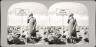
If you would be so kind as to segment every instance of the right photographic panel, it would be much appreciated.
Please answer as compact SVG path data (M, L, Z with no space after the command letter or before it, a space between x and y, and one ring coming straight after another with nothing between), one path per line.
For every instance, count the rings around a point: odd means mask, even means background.
M86 6L84 4L75 2L60 2L56 3L50 6L48 12L49 20L49 24L50 28L52 28L54 34L53 37L56 38L56 36L58 41L59 39L61 40L57 42L55 39L55 42L54 40L55 44L61 43L60 44L64 43L62 44L66 43L64 44L88 44L90 42L89 39L89 21L88 10Z

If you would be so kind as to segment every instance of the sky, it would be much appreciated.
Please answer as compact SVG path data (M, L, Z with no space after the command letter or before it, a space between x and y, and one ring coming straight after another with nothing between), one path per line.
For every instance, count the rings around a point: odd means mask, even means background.
M38 27L39 26L58 26L62 25L63 22L63 25L68 26L67 22L68 18L68 15L64 15L63 17L63 21L62 18L62 16L60 15L55 15L57 14L56 11L57 7L59 9L65 9L63 10L69 9L70 11L69 15L71 13L73 13L75 18L76 18L77 22L78 25L81 26L88 26L88 21L89 23L88 19L89 21L88 14L88 10L86 6L82 4L74 2L59 2L52 5L48 8L42 4L41 3L31 2L21 2L23 3L18 3L14 4L9 8L8 13L8 24L7 22L8 26L26 25L27 25L27 23L28 15L31 13L33 13L33 15L36 19ZM23 9L27 9L28 10L28 14L26 15L23 16L23 18L22 17L21 15L16 15L16 10L17 8L20 9L18 8ZM23 21L21 20L23 19Z
M23 25L27 25L27 20L30 13L33 13L34 17L36 18L37 21L37 25L43 25L43 24L46 25L47 22L47 19L46 19L47 17L46 17L48 12L48 9L46 8L47 7L40 3L36 3L36 2L24 2L24 3L17 3L17 4L14 4L9 8L9 10L8 10L8 24L9 26L17 26L17 25L22 25L22 16L21 15L17 15L15 13L18 13L16 12L16 9L19 9L20 8L20 9L27 9L28 10L28 14L23 16ZM43 22L44 21L44 22ZM43 22L43 23L42 22Z
M51 24L52 25L56 26L54 25L58 24L56 25L62 25L62 15L56 15L59 14L55 12L59 9L65 10L69 10L69 13L68 14L63 16L63 25L68 26L67 20L68 22L68 16L69 15L71 15L69 14L73 13L75 18L76 18L78 26L88 26L88 19L89 21L88 16L88 10L86 6L82 4L74 2L59 2L61 3L56 3L51 6L50 7L48 11L48 16L50 16ZM57 10L56 11L56 9L57 9ZM55 17L55 18L54 19L54 17ZM53 23L53 21L54 21L54 22Z

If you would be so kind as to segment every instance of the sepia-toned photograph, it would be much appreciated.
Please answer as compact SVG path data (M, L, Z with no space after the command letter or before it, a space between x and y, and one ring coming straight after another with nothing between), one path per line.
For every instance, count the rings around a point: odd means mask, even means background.
M89 18L88 9L84 4L75 2L60 2L52 4L50 7L48 7L45 5L41 3L33 2L23 2L14 4L12 6L11 5L8 11L7 20L7 43L10 45L16 44L17 45L23 44L26 45L54 45L61 44L59 45L73 44L80 45L89 44L90 40L89 42Z

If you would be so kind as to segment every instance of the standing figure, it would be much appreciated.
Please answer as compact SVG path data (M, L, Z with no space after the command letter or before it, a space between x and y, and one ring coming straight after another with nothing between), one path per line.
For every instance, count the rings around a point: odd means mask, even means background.
M76 30L77 23L75 18L74 17L73 18L74 14L71 14L69 17L68 21L69 27L69 38L71 42L71 43L75 43L76 37L77 37Z
M29 16L27 23L29 23L29 38L32 39L34 39L36 36L36 19L34 18L32 12ZM32 41L33 41L34 40L32 40Z

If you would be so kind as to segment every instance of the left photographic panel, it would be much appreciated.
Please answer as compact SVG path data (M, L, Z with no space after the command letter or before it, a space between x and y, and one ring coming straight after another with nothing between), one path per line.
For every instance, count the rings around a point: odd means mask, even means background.
M21 2L23 3L18 3L14 4L11 6L10 7L8 11L7 22L7 43L11 45L12 44L25 44L36 43L40 40L35 37L36 36L36 32L38 32L39 27L43 26L45 26L43 27L48 26L48 24L47 19L48 21L47 12L48 12L47 9L43 4L35 2ZM33 37L35 40L32 40ZM31 32L32 31L34 32Z

